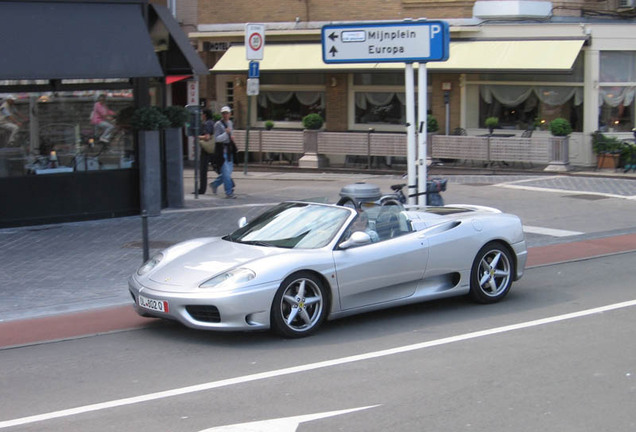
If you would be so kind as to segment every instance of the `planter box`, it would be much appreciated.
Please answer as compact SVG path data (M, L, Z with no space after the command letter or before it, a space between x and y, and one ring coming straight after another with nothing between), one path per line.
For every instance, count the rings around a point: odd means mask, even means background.
M169 128L164 130L165 158L166 190L167 206L173 208L180 208L184 207L183 161L183 152L182 148L183 144L181 128Z
M562 137L560 136L550 136L550 162L544 171L552 171L561 172L570 170L569 161L569 136Z
M141 209L147 211L148 216L158 216L161 212L161 201L162 197L161 188L161 166L160 143L160 131L138 131L139 145L139 172Z
M616 154L607 153L603 154L597 156L597 169L614 169L618 168L620 161L620 155Z
M329 163L327 158L323 155L318 153L318 130L304 130L303 135L303 145L304 155L300 158L298 163L300 168L322 168L328 166Z

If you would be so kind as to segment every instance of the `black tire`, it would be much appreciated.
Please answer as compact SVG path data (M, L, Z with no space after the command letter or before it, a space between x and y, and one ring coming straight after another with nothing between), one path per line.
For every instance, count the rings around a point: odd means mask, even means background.
M316 276L309 272L298 272L285 279L281 285L274 298L271 311L271 321L272 329L277 333L288 338L298 338L311 335L319 328L326 318L328 306L327 294L322 282Z
M469 297L474 301L485 304L498 302L506 296L509 291L512 284L514 272L514 264L510 253L506 247L499 242L490 242L480 249L476 256L471 269Z

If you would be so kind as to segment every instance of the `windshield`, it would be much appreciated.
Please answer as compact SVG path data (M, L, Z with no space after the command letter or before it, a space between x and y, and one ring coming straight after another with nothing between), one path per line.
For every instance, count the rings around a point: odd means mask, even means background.
M327 245L338 232L351 213L348 209L305 203L282 203L262 214L242 228L223 238L228 241L265 246L273 246L277 247L310 249L323 247Z

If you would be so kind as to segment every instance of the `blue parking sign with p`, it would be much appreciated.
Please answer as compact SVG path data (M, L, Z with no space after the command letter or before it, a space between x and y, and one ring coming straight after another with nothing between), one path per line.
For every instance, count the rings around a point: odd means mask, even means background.
M259 78L259 62L257 61L250 61L249 65L248 78Z

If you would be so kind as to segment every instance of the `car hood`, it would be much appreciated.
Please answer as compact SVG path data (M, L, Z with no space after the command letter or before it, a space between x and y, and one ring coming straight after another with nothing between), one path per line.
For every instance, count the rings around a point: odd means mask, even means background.
M244 266L255 260L284 253L286 249L248 245L223 240L219 238L215 238L193 247L192 242L173 246L164 252L165 256L164 261L159 267L149 274L149 279L159 284L172 286L171 290L175 287L181 286L185 289L198 285L216 275L233 268Z

